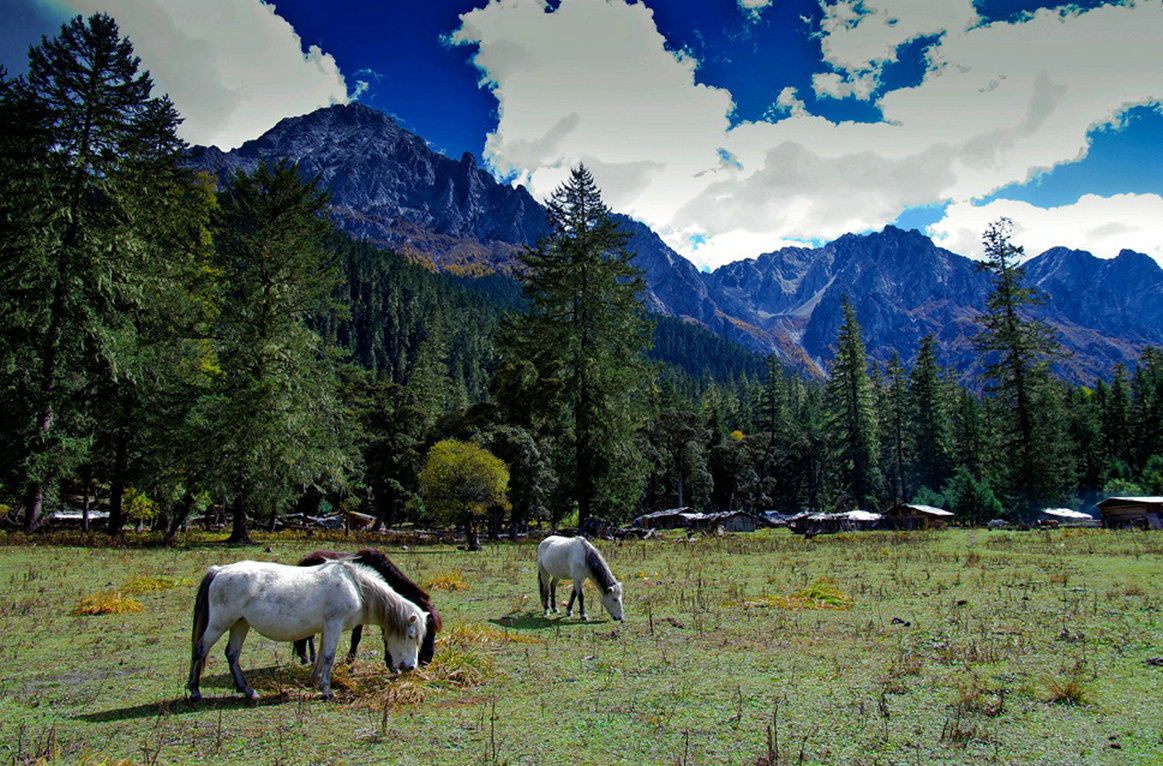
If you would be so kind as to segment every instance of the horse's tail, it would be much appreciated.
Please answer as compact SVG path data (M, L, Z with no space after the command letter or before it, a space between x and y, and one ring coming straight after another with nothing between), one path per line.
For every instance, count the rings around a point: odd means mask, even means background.
M199 643L209 623L209 589L219 567L211 566L202 580L197 591L194 605L191 641L191 679L200 679L206 662L206 651L199 651Z

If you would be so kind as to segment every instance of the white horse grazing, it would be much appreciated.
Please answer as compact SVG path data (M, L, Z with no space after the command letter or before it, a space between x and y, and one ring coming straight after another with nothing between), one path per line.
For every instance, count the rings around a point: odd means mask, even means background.
M227 630L230 634L225 652L237 690L254 700L258 697L242 675L238 657L249 628L276 641L293 641L322 633L321 647L312 674L326 700L333 697L330 686L331 673L340 634L362 624L380 625L383 631L386 663L391 669L410 670L416 666L420 646L426 631L425 612L399 595L371 568L349 561L336 561L316 567L298 567L267 562L241 561L227 566L210 566L197 591L193 620L191 665L188 686L191 702L201 700L199 684L209 650Z
M552 612L557 614L556 589L559 580L572 580L573 585L566 615L572 616L574 598L578 601L581 620L586 620L582 586L587 578L593 582L601 595L602 605L615 621L621 621L623 616L623 587L613 576L608 565L598 550L582 536L569 538L555 535L545 538L539 545L537 555L539 574L539 587L546 618Z

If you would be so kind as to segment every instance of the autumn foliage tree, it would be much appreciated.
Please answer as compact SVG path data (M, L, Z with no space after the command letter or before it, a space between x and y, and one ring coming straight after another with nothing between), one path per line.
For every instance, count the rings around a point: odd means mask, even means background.
M419 475L420 489L426 506L440 522L448 524L461 524L466 536L467 550L480 550L477 526L480 518L491 505L505 502L509 481L509 472L504 462L486 450L470 442L448 439L436 443L429 452Z

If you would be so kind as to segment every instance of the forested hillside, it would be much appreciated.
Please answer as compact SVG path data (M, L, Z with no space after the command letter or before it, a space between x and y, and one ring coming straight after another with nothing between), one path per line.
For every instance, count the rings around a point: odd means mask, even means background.
M983 271L984 313L957 328L981 363L977 380L959 382L932 331L903 352L868 349L858 295L837 299L826 382L804 378L771 355L763 359L693 324L647 312L647 283L632 244L639 240L606 207L588 169L577 167L548 203L544 238L516 252L515 281L496 274L476 279L434 273L399 254L336 232L327 196L293 162L257 162L219 184L186 168L173 105L152 95L152 85L109 16L75 19L33 52L26 77L0 79L0 214L9 231L0 244L0 498L6 518L32 534L61 506L107 511L115 535L131 518L177 534L183 521L209 507L228 509L234 542L247 542L252 523L274 523L291 509L360 509L384 524L462 525L472 541L477 524L515 534L532 522L575 523L593 515L616 521L668 506L769 510L881 508L906 499L945 505L964 523L1029 516L1044 504L1085 506L1102 492L1163 494L1163 355L1154 347L1090 385L1069 384L1050 373L1064 355L1058 333L1034 311L1045 299L1029 282L1003 220L982 234L990 258Z

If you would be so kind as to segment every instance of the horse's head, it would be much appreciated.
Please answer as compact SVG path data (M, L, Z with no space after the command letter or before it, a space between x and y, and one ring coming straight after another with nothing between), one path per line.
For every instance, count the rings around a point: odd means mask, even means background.
M621 582L615 582L615 584L602 593L602 605L615 621L622 621L623 617L623 588Z
M392 670L410 671L417 667L420 647L427 630L424 613L417 610L408 616L405 629L401 631L384 629L385 661L388 668Z

